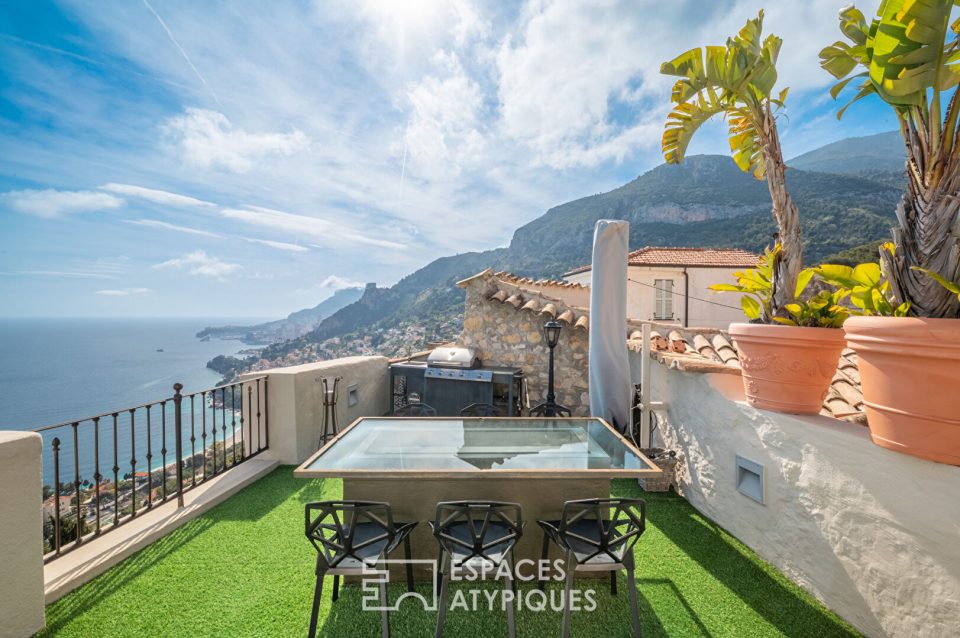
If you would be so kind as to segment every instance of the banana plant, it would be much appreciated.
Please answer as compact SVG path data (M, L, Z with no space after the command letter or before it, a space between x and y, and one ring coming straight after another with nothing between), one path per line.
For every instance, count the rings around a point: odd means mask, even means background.
M785 176L786 167L782 154L777 126L777 115L784 106L787 89L774 93L777 77L776 64L782 41L774 34L762 39L763 10L756 18L748 21L736 36L729 38L724 46L696 47L661 65L661 73L679 78L672 88L673 108L667 119L662 138L662 150L667 163L678 163L683 160L690 141L702 124L717 115L723 116L728 124L728 140L734 161L744 172L751 172L757 180L766 179L772 200L772 212L778 227L777 256L772 266L772 290L771 307L760 314L766 322L771 322L775 316L782 315L787 304L793 302L802 266L802 248L798 209L788 193Z
M848 90L856 90L852 98L837 114L841 118L851 104L872 95L893 107L906 148L907 188L897 208L898 225L894 230L895 251L881 251L880 258L888 277L896 308L909 301L909 314L928 317L960 318L960 300L950 289L937 285L937 278L924 276L925 271L951 283L960 279L960 137L960 104L956 95L960 77L960 19L951 23L951 11L960 0L881 0L876 17L868 22L862 12L852 5L840 11L839 24L845 39L824 48L820 54L821 66L840 81L829 90L835 99Z
M855 268L843 265L827 264L813 269L817 277L826 283L834 286L848 297L850 302L854 307L852 314L874 316L907 316L911 302L898 302L893 296L890 283L879 263L860 263ZM888 242L880 246L881 253L894 253L894 245Z

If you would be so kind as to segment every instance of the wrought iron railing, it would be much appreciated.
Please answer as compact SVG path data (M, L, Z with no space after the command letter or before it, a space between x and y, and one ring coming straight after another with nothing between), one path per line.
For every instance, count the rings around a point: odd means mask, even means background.
M178 382L172 397L133 407L34 429L43 436L44 493L43 498L45 563L56 558L176 497L179 508L183 506L184 493L269 448L269 431L267 415L267 376L262 376L184 395Z

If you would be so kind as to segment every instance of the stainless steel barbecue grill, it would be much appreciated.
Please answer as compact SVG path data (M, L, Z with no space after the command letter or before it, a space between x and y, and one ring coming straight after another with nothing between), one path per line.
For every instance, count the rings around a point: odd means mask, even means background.
M407 361L391 365L391 412L409 403L411 395L417 395L420 401L435 408L439 416L457 416L464 407L474 403L494 404L503 416L515 416L520 414L523 372L518 368L483 366L476 349L464 347L438 347L431 352L425 361Z

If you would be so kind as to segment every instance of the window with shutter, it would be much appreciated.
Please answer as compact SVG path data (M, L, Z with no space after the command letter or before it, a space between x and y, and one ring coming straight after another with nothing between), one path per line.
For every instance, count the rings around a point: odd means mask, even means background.
M654 281L655 293L655 302L654 319L661 320L673 320L673 280L667 279L658 279Z

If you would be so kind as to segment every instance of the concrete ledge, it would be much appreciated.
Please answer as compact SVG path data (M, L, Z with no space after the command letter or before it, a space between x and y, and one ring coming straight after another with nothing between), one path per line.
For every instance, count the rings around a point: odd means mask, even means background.
M81 547L44 566L44 585L45 603L49 604L109 569L124 559L222 502L240 490L268 474L278 466L278 461L259 457L248 460L184 494L184 508L178 508L175 501L163 504L110 532L86 543Z
M0 484L4 485L0 498L0 610L0 638L20 638L32 635L44 626L43 584L42 577L42 515L40 506L42 477L41 466L41 436L35 432L0 431Z

